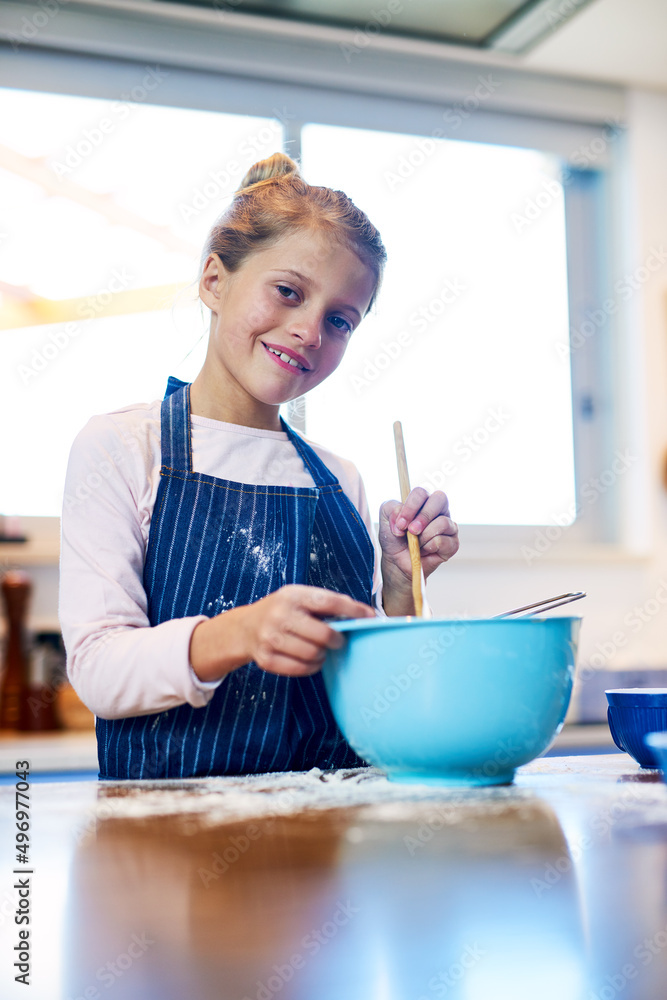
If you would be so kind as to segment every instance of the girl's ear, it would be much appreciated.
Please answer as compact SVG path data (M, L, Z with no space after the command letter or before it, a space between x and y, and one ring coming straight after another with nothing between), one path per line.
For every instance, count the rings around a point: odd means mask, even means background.
M207 259L199 283L199 295L201 300L216 314L219 310L223 289L228 273L218 254L210 254Z

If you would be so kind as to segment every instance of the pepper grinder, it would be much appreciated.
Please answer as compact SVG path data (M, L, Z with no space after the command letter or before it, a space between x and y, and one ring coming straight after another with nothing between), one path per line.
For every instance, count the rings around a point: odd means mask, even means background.
M0 690L0 729L18 729L22 720L22 701L29 687L29 664L26 641L26 621L28 602L32 588L30 579L27 574L21 571L9 571L4 574L1 584L7 623L7 631L5 640L3 672Z

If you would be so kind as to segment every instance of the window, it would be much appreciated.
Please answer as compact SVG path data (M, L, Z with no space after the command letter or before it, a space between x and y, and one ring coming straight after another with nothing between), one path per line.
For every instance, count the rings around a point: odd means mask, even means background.
M388 251L388 264L376 314L368 316L354 336L338 372L305 398L306 428L311 437L352 458L363 472L372 510L397 493L392 423L402 419L413 485L446 489L457 521L480 524L549 524L564 511L570 524L574 519L574 466L571 383L568 343L568 303L565 216L560 164L555 156L531 150L307 124L302 133L303 168L310 182L343 188L378 226Z

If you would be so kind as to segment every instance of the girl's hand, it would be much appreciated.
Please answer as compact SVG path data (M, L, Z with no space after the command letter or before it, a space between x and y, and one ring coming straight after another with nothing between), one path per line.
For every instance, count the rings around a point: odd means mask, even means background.
M441 490L429 495L423 488L415 488L410 493L404 504L395 500L386 501L380 509L379 539L382 550L382 568L385 611L389 614L413 614L411 590L412 571L407 538L408 531L418 536L425 579L442 563L451 558L459 549L458 526L450 517L448 498Z
M348 618L375 617L372 608L346 595L320 588L302 585L286 585L259 601L230 610L196 626L193 632L190 648L190 661L196 674L204 681L216 680L237 667L252 660L271 673L303 677L315 673L321 668L327 649L340 648L345 638L322 620L326 615Z
M341 648L345 638L320 619L325 616L335 616L347 618L375 617L374 609L343 594L321 588L299 585L286 585L249 607L253 612L250 628L251 659L264 669L273 673L301 676L317 672L321 667L328 649Z

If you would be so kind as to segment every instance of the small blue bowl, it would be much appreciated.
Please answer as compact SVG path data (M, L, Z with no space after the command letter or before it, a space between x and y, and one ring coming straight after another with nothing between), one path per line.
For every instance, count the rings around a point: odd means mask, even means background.
M667 731L648 733L645 738L645 742L652 752L657 762L657 767L661 769L663 773L663 778L667 783Z
M642 767L653 768L659 766L652 750L644 741L647 734L667 730L667 688L627 688L605 690L608 702L607 718L612 737L617 747L631 755Z
M385 771L392 781L446 785L490 785L511 783L515 768L535 758L550 746L563 724L571 693L580 623L580 617L451 620L408 617L347 620L330 623L347 638L341 650L329 650L323 668L324 681L336 721L349 743L363 758Z

